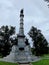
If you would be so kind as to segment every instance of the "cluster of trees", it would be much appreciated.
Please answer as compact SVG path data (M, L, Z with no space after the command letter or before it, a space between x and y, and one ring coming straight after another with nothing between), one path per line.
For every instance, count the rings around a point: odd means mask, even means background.
M0 31L0 56L4 57L8 55L9 55L10 52L13 44L15 44L17 42L16 37L14 40L11 36L15 34L15 27L11 26L10 27L6 26L1 26Z
M49 5L49 0L43 0L48 2L48 7Z
M39 56L40 55L47 54L48 52L48 42L47 41L41 32L41 31L36 28L37 27L32 26L31 30L29 32L29 36L32 38L33 44L34 47L32 51L34 54Z

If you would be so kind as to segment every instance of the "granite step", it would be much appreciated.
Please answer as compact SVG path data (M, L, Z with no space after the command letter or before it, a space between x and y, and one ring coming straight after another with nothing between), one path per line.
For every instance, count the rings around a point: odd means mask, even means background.
M18 65L33 65L30 63L18 63Z

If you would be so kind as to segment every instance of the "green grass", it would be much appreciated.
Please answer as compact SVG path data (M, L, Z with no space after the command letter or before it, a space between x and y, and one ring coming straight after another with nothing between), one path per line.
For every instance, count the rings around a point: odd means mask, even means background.
M32 62L32 65L49 65L49 59L44 59L36 62ZM0 65L17 65L19 64L15 63L3 62L0 61Z
M49 65L49 54L44 54L46 55L41 56L42 60L36 62L32 62L33 65ZM47 60L47 58L48 58L48 59Z
M33 65L49 65L49 59L44 59L36 62L32 62Z
M19 65L17 63L13 63L7 62L1 62L0 60L0 65Z
M43 54L45 55L41 56L41 58L49 58L49 54Z

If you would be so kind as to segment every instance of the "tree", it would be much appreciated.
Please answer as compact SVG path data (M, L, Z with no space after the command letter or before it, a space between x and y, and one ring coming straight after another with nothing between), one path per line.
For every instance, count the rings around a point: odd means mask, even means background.
M47 45L48 47L48 42L47 41L41 32L41 31L36 28L32 26L31 30L29 31L29 35L32 39L34 48L35 55L42 55L48 53L48 49Z
M18 45L18 41L17 37L13 38L10 38L12 45L13 46L14 45Z
M26 37L25 44L28 45L29 45L28 39Z
M14 34L15 34L15 27L11 26L10 27L6 26L1 26L0 31L0 53L2 56L3 57L7 55L9 55L9 54L11 50L12 45L10 37Z
M44 0L48 2L49 2L49 0Z
M49 5L49 0L43 0L48 2L48 7Z

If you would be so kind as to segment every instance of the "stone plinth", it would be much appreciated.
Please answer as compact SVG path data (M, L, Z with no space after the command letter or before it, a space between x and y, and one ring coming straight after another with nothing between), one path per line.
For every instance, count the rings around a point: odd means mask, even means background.
M18 65L33 65L30 63L18 63Z

